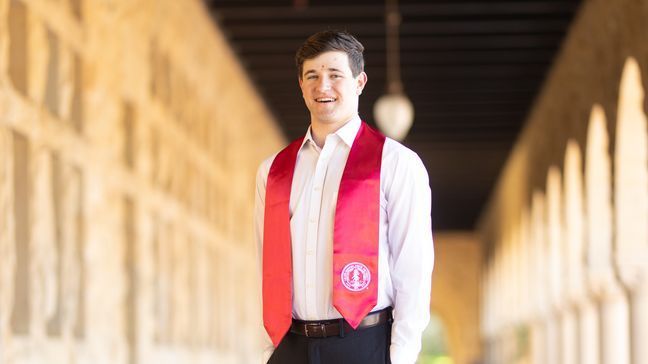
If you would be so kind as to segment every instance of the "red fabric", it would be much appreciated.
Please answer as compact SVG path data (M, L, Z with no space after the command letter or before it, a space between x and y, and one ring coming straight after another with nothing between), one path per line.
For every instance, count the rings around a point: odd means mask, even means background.
M340 184L335 215L333 256L333 305L353 328L357 328L360 322L377 304L379 219L380 197L380 175L383 146L386 138L363 123L350 151ZM349 290L343 283L343 269L351 263L360 263L370 270L370 280L367 287L357 291ZM361 274L364 281L368 278ZM347 277L353 272L347 272Z
M262 285L264 325L275 347L277 347L287 332L291 324L292 316L292 266L289 204L291 188L297 154L302 143L303 137L293 142L276 156L270 169L266 186L263 241L263 280Z
M340 184L335 217L333 259L333 305L353 328L357 328L360 322L377 303L380 187L380 171L385 137L369 127L363 121L350 151ZM264 325L276 348L289 329L292 318L292 270L289 201L297 154L302 143L302 138L293 142L276 156L270 169L266 186L263 246L263 306ZM347 285L342 281L345 272Z

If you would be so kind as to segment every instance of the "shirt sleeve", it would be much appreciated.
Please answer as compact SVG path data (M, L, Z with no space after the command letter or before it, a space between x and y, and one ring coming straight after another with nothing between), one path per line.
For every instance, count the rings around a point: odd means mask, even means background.
M257 171L256 180L255 207L254 213L255 219L255 236L257 244L259 275L260 282L262 283L263 242L264 219L265 209L265 195L267 178L271 161L272 160L265 160L259 167ZM262 332L262 346L263 350L260 354L261 359L261 363L266 364L274 351L274 346L263 325L263 319L261 314L260 328Z
M429 321L430 311L431 280L434 258L433 240L431 226L431 193L427 172L420 158L412 151L405 149L400 151L395 159L391 184L386 192L387 198L388 233L390 256L389 263L390 273L394 290L394 319L391 335L390 355L392 364L415 364L420 351L422 333Z

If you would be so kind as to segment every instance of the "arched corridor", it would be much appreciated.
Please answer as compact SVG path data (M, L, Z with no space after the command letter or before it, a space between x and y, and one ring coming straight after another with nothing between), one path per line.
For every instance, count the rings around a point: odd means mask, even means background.
M253 234L254 176L259 162L287 143L275 118L221 29L201 1L0 0L0 364L71 363L203 363L246 364L259 362L261 318L258 258ZM423 354L449 354L433 364L648 364L648 162L648 2L644 0L584 0L566 37L473 230L434 230L435 259L431 307L436 335L443 335L443 347L424 344ZM484 181L477 166L464 161L481 152L479 148L460 153L463 162L444 161L444 166L460 170L462 178ZM464 196L438 196L445 201L472 199L470 191Z
M483 237L492 248L484 266L486 295L484 303L486 322L481 328L488 342L486 360L492 363L532 362L587 363L643 363L648 359L643 341L646 327L645 282L648 223L646 196L648 192L648 178L646 105L645 46L639 45L631 28L619 29L611 35L594 34L588 24L598 18L604 24L616 16L625 16L625 21L640 21L637 14L622 13L623 4L610 5L619 13L605 13L606 6L600 2L590 2L585 5L564 46L564 50L510 158L482 224ZM529 330L530 342L521 355L509 351L511 337L500 340L512 330ZM520 287L530 293L533 303L512 299L507 291ZM589 52L606 52L615 61L588 58ZM623 52L613 53L620 37L629 41ZM596 38L591 50L578 48L579 43ZM528 229L530 223L531 234L518 234L511 243L511 231ZM531 313L520 317L516 313L517 309ZM517 338L518 348L527 338ZM605 81L594 76L607 74ZM533 259L526 269L528 256Z

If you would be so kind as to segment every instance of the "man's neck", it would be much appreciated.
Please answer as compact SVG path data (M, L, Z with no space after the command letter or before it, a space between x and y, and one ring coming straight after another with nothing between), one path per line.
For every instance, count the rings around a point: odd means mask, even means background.
M354 116L344 121L336 123L323 123L311 120L311 135L316 144L319 148L323 148L325 143L326 137L331 134L336 132L345 125L352 120L356 116Z

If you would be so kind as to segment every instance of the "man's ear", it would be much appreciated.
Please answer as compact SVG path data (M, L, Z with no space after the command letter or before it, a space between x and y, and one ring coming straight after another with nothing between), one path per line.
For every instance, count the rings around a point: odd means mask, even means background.
M356 77L357 85L356 93L359 95L361 94L368 80L367 74L364 72L362 72Z

